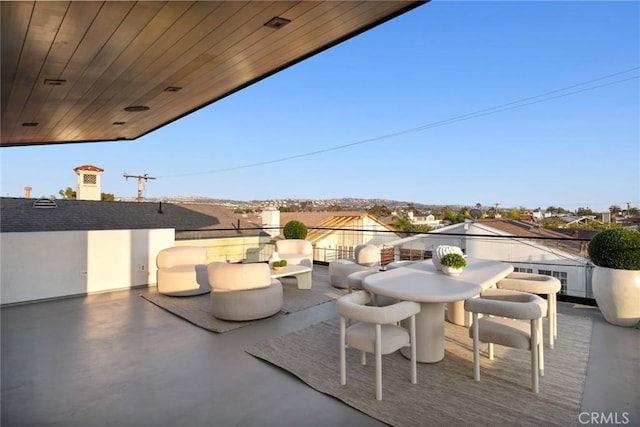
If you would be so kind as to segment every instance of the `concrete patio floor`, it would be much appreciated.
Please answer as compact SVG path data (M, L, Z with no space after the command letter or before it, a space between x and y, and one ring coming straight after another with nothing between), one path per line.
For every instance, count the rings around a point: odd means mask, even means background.
M210 426L371 426L383 424L333 398L317 392L287 373L246 353L245 349L263 340L288 333L336 316L334 301L287 315L279 315L227 333L217 334L198 328L139 297L139 289L7 307L1 309L1 375L1 422L2 426ZM582 414L575 424L621 425L640 425L640 330L613 326L605 322L597 308L560 302L559 311L565 314L591 317L593 321L592 340L582 405ZM314 280L328 280L326 266L315 266Z

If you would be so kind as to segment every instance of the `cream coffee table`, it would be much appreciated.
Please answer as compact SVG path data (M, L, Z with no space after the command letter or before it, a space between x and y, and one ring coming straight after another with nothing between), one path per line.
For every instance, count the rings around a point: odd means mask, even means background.
M282 277L294 277L297 279L297 283L298 289L311 289L312 285L312 268L301 265L287 265L281 270L275 270L271 267L271 278L278 279Z

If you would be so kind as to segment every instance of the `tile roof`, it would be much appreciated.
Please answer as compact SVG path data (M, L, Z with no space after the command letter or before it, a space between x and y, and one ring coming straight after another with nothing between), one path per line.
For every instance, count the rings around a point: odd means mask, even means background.
M374 216L366 213L362 213L354 215L340 215L340 212L337 212L336 215L316 225L319 229L310 230L307 239L313 242L318 241L333 233L333 229L349 228L354 229L352 228L362 229L364 218L367 217L383 226L390 231L395 231L393 228L379 220Z
M566 235L543 227L539 227L535 224L526 222L507 219L483 219L476 222L517 236L528 237L543 237L566 238Z
M175 228L177 233L188 230L218 230L212 235L216 237L244 235L257 235L262 233L260 227L241 215L235 214L229 209L214 205L186 204L139 202L95 201L56 199L57 208L40 209L32 207L37 199L13 198L2 197L0 201L0 232L28 232L53 231L131 229Z
M359 217L367 213L363 211L321 211L315 212L280 212L280 223L282 227L288 222L292 220L297 220L303 222L308 227L315 227L327 220L336 216L351 217Z
M520 221L504 219L484 219L477 222L495 229L515 236L531 238L540 238L561 239L559 240L545 240L545 245L559 248L575 255L584 256L585 246L585 242L577 241L565 240L573 237L567 234L542 227L538 227L537 225ZM580 239L585 237L576 237Z
M320 212L284 212L280 214L280 222L281 226L292 220L297 220L303 222L308 228L321 228L309 230L308 234L306 239L313 243L318 241L333 233L332 229L347 228L362 228L364 218L367 217L383 226L389 230L394 231L391 226L381 221L373 215L367 213L362 211L322 211Z
M98 167L93 165L83 165L75 168L74 167L74 171L79 172L77 171L83 170L97 172L104 172L104 169Z

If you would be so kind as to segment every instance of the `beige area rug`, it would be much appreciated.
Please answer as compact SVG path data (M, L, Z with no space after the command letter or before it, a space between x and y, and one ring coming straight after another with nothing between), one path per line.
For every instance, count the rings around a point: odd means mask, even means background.
M315 389L336 398L370 416L394 426L576 426L582 396L591 334L591 321L587 318L558 315L559 338L553 351L545 347L545 376L540 378L540 394L530 392L530 357L528 352L496 346L495 361L490 361L484 354L481 363L481 382L474 382L472 344L466 328L446 323L445 359L435 364L418 364L418 384L410 384L410 362L397 352L383 357L383 401L375 401L375 363L372 355L368 355L366 367L359 364L359 350L347 349L347 386L341 386L339 382L339 329L337 320L320 323L288 335L266 341L247 350L248 353L265 360L293 374Z
M210 300L210 294L187 297L172 297L160 294L154 289L142 292L140 296L146 300L199 327L214 332L221 333L242 327L250 325L256 321L236 322L226 321L215 318L211 313ZM341 289L337 289L328 284L328 277L319 277L323 273L314 271L312 290L298 290L296 279L287 277L280 279L283 285L283 303L282 314L288 314L331 301L347 293Z
M146 300L197 326L210 331L220 333L226 332L252 324L252 321L242 322L223 321L214 317L211 312L210 294L196 296L182 297L173 297L160 294L155 289L141 293L140 296Z

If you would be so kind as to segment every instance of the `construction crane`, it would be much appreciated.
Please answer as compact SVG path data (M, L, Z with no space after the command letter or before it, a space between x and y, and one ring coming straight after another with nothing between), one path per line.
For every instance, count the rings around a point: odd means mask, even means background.
M155 177L151 177L147 174L141 175L129 175L125 172L123 176L127 181L129 178L133 178L137 179L138 184L137 195L137 202L141 201L143 197L143 192L145 188L145 184L148 180L152 180L156 179Z

